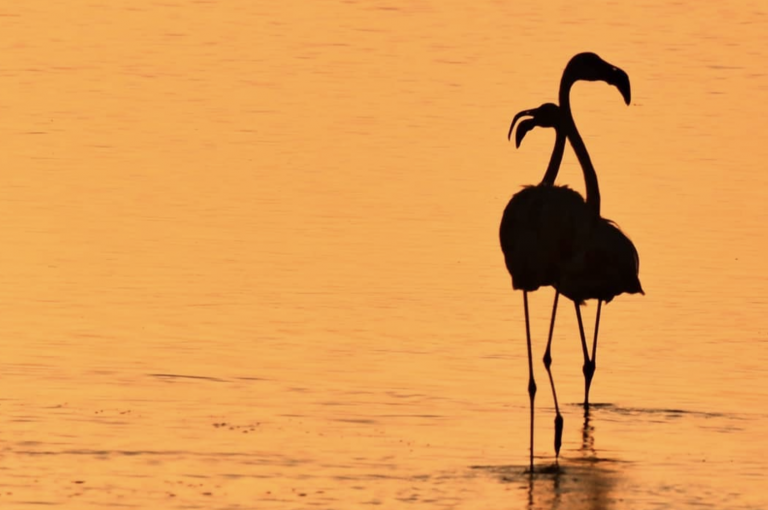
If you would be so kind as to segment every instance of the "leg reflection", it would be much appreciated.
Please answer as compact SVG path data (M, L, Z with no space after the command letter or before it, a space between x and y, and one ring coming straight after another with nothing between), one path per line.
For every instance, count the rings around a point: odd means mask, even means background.
M582 432L582 444L580 451L586 456L592 459L596 459L596 455L594 447L594 426L590 422L590 417L589 408L585 408L584 413L584 422Z
M613 461L600 456L595 447L595 423L601 414L587 408L584 413L584 419L582 431L582 443L578 451L579 455L566 457L558 469L537 468L534 476L525 475L525 480L521 478L520 489L528 491L526 495L521 497L522 502L527 499L527 510L618 510L624 507L616 506L619 499L616 494L617 481L620 480L620 471L613 466Z
M561 508L561 500L564 491L561 487L561 478L565 471L559 468L551 470L543 470L536 476L530 476L528 479L528 510L557 510ZM537 482L540 485L536 486Z

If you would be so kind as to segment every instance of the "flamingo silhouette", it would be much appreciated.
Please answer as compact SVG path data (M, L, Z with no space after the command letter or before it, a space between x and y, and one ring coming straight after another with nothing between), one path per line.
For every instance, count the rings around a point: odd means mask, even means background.
M551 326L553 328L557 297L561 293L575 302L585 360L583 369L585 376L585 400L587 404L591 377L594 373L601 304L610 302L616 296L623 293L644 293L638 278L639 258L634 245L611 220L600 217L589 238L574 258L564 266L560 282L554 285L556 292ZM519 124L516 133L516 146L519 147L526 134L535 127L553 127L557 134L552 156L544 180L552 183L558 172L565 143L565 135L562 126L560 109L556 104L546 103L535 109L522 111L514 117L508 137L512 134L516 121L523 116L531 116ZM591 360L587 352L579 306L585 299L598 299L598 304ZM544 362L550 378L556 410L559 414L555 389L550 369L552 336L550 331ZM557 422L556 424L556 451L559 444Z
M527 131L538 125L549 125L556 128L557 138L544 179L537 185L527 186L513 196L505 208L500 227L500 242L506 266L512 278L513 289L523 290L529 375L528 391L530 400L530 468L533 472L534 401L537 388L533 373L527 293L543 286L554 286L556 290L544 363L547 369L555 401L555 450L558 458L561 444L563 422L557 402L551 371L551 343L558 298L560 292L575 301L585 362L583 370L585 377L585 406L588 406L588 393L595 366L588 353L580 313L580 304L593 296L601 300L612 299L608 287L595 284L602 263L610 261L611 249L605 249L601 238L613 241L617 234L626 238L612 223L600 218L600 196L596 173L583 141L574 123L570 107L570 89L577 80L602 81L617 87L628 105L631 97L629 79L624 71L606 62L594 53L579 53L571 59L564 70L559 89L560 112L558 116L556 105L548 104L541 106L536 117L521 122L516 139L518 146ZM583 169L587 192L586 201L576 192L567 187L553 185L562 157L566 135ZM525 115L531 115L532 109L516 115L510 130L510 136L516 120Z
M644 293L638 278L639 258L634 245L620 230L616 224L610 220L600 217L589 241L580 251L578 256L569 263L561 276L560 282L555 285L556 291L580 304L587 299L598 299L598 314L596 318L596 332L599 325L599 311L603 300L607 303L622 293ZM562 128L560 109L556 104L546 103L535 109L523 111L516 115L510 128L509 137L517 120L524 116L531 116L519 124L516 133L516 146L519 147L526 134L535 127L553 127L557 134L552 156L544 180L552 183L558 172L563 153L565 134ZM597 334L595 333L591 363L593 372ZM588 402L588 386L585 395L585 402ZM594 172L594 169L587 168L584 172Z

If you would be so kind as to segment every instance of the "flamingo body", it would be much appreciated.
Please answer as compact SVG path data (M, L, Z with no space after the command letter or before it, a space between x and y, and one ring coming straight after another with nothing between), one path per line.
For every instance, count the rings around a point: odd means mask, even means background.
M506 266L511 276L513 289L534 291L543 286L555 286L560 282L564 268L564 262L573 259L577 254L579 240L587 234L589 212L581 195L568 187L540 184L525 187L511 198L504 211L499 232L501 248L504 255Z

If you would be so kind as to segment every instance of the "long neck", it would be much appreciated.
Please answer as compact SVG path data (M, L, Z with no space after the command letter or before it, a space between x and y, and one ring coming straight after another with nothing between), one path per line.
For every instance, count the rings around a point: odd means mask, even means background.
M568 138L582 168L585 181L586 193L586 201L587 205L596 215L600 216L600 195L598 182L596 173L588 152L575 124L573 118L570 103L570 90L574 80L570 79L566 71L561 82L559 96L559 101L561 110L563 117L563 129Z
M564 152L566 137L565 131L560 125L555 128L556 132L556 137L555 142L548 166L544 176L541 182L542 185L553 185L554 183L560 168Z

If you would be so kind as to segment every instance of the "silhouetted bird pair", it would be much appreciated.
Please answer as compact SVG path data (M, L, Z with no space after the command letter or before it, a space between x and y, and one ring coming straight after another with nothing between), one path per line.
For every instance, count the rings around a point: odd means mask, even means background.
M553 127L556 131L556 140L548 167L542 181L537 185L526 186L512 197L504 212L500 228L500 241L507 268L512 278L513 288L523 290L528 355L530 410L530 468L533 472L533 422L536 387L533 374L527 293L543 286L553 286L556 291L544 361L549 377L555 404L555 451L558 458L562 438L563 420L560 413L551 372L551 344L558 299L560 293L574 302L577 316L584 359L585 395L584 406L588 408L590 387L595 368L595 360L601 305L622 293L644 293L638 278L639 260L636 248L614 223L600 216L600 196L597 177L585 145L574 123L569 98L571 87L577 80L603 81L618 88L628 105L631 97L629 77L624 71L608 63L593 53L581 53L571 59L564 70L559 89L559 106L548 102L535 109L522 111L513 118L508 137L521 117L529 117L518 124L515 143L518 147L527 132L536 127ZM554 185L564 151L567 137L583 170L586 188L586 200L568 187ZM586 343L579 306L587 299L597 299L598 303L591 359Z

